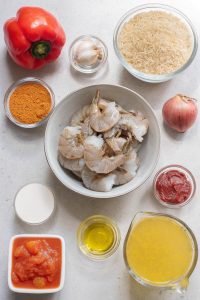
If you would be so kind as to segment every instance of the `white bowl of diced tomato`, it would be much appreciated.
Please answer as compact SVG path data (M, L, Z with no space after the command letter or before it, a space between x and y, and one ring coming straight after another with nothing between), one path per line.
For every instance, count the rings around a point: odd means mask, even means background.
M39 234L19 234L21 235L16 235L11 238L9 246L8 271L8 284L10 289L15 292L20 293L41 294L58 292L63 288L65 276L65 243L63 238L57 235Z

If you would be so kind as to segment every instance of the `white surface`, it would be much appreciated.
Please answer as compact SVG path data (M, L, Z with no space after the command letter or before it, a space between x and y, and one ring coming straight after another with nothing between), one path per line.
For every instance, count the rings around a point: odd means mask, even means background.
M6 1L0 0L1 8L1 28L8 17L14 16L16 11L20 6L29 4L40 5L47 8L57 15L64 26L68 37L66 45L58 62L48 66L40 71L31 72L18 67L8 58L3 40L2 29L0 33L0 63L1 71L0 82L1 104L0 111L1 115L0 122L0 155L1 191L0 214L1 229L0 240L0 300L7 300L133 300L200 300L200 265L199 262L191 278L189 289L184 297L168 292L158 292L148 290L133 282L128 274L123 261L122 250L123 241L129 225L134 214L141 210L165 212L177 216L187 223L193 230L200 245L200 209L199 192L200 178L199 174L200 166L200 141L199 134L200 130L199 117L194 126L184 134L177 134L166 128L162 122L161 109L164 101L178 92L200 99L200 55L199 49L195 60L187 70L174 80L156 85L144 83L132 77L120 64L114 53L112 42L112 36L114 28L119 18L129 9L136 5L144 3L146 1L114 0L50 0L46 1L32 0L14 0ZM176 163L184 165L191 170L197 180L197 192L192 202L179 210L167 209L158 204L152 195L152 186L153 174L146 183L137 190L120 198L106 199L93 199L84 197L68 190L56 179L47 164L44 153L44 127L27 130L16 127L6 118L3 112L3 97L6 90L13 81L28 75L37 76L43 79L51 86L55 93L57 103L70 92L76 89L90 84L107 83L116 83L129 87L144 96L153 107L160 123L162 135L160 160L155 171L167 164ZM7 288L7 259L9 240L12 235L21 233L44 233L59 234L63 236L66 242L66 273L64 289L59 294L44 296L30 296L14 294ZM94 263L89 261L79 253L76 243L76 231L81 220L95 213L108 215L118 223L122 236L122 242L116 254L107 261ZM15 217L13 202L16 191L23 185L30 182L38 182L49 184L55 194L57 202L57 210L50 222L40 226L26 226ZM95 76L89 76L78 74L70 68L68 61L68 48L71 42L77 36L88 33L98 35L107 44L109 53L107 69ZM162 3L174 5L185 13L193 22L199 34L200 32L200 9L199 2L195 0L185 1L175 0L159 1Z
M51 215L54 209L54 196L50 189L45 186L45 185L38 183L31 183L21 188L17 194L15 200L15 207L17 215L24 221L33 224L35 224L43 222L48 219Z
M119 86L109 85L100 85L96 86L92 86L76 91L65 98L55 109L49 121L45 135L45 150L49 164L56 175L64 185L81 194L87 196L101 198L110 198L125 194L129 191L136 189L139 186L147 179L154 169L158 158L160 146L160 131L154 113L151 108L145 100L137 94L133 93L131 90ZM140 166L135 177L126 184L114 187L110 192L98 192L90 190L83 186L82 182L74 176L70 171L63 169L57 159L58 153L58 143L59 137L64 127L69 124L72 116L76 112L83 106L91 103L91 100L95 94L97 89L99 89L103 98L110 100L114 99L120 106L127 110L135 109L136 111L140 111L149 120L149 126L148 133L145 135L138 154Z
M11 291L18 293L35 294L48 294L53 292L55 293L61 291L64 285L65 277L65 243L64 238L58 235L42 234L20 234L13 236L10 240L9 246L8 261L8 285ZM11 277L12 264L12 260L13 246L15 240L19 238L34 238L32 237L40 239L45 238L52 238L59 239L61 243L61 269L60 284L57 288L49 289L41 289L43 290L29 288L29 289L22 288L18 288L13 285Z

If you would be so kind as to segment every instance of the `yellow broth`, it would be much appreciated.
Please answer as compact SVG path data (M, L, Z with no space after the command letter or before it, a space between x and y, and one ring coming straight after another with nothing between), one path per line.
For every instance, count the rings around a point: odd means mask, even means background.
M147 281L151 284L166 284L171 281L175 281L187 274L192 264L194 256L194 247L192 238L186 228L178 222L166 216L151 216L142 219L134 225L128 237L125 251L128 264L133 273L145 281Z

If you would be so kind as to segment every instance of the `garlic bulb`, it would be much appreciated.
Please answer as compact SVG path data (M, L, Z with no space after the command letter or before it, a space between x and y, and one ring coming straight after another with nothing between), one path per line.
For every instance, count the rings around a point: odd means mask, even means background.
M83 65L87 65L89 66L95 64L99 58L100 52L99 54L99 50L89 49L87 50L85 50L81 52L79 52L75 59L77 63Z
M96 43L90 38L86 38L80 41L79 41L74 50L74 58L76 62L77 63L81 65L85 65L89 66L93 65L97 63L97 61L102 59L102 51L101 47L98 47Z
M77 52L81 52L87 50L97 49L97 47L95 43L90 39L88 38L86 38L82 40L77 43L75 50Z

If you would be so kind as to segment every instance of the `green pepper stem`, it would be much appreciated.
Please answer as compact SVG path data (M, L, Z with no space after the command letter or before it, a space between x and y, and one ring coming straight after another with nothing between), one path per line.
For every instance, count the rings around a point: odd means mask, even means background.
M46 57L50 51L51 49L51 44L47 41L40 41L32 43L31 50L30 48L31 53L34 57L38 59L42 59Z

